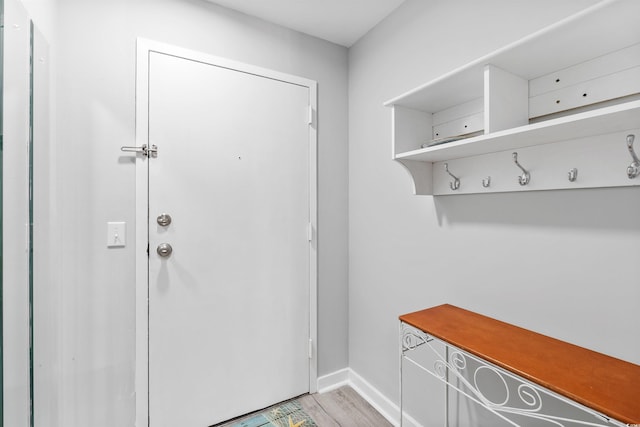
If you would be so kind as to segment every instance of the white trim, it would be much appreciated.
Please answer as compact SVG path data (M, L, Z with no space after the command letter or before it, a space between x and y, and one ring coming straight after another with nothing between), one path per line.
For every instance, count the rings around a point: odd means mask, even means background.
M141 166L140 162L146 162L147 158L139 157L136 161L136 224L135 249L136 271L136 345L135 394L136 410L135 427L145 427L149 426L148 385L148 286L148 257L147 253L148 239L148 189L147 185L148 169ZM148 57L150 48L142 41L138 39L136 55L136 115L135 119L136 133L136 141L134 145L139 146L145 144L148 138Z
M372 385L354 371L350 369L350 386L356 391L380 413L388 420L395 425L398 425L399 415L399 406L395 404Z
M345 368L318 378L318 393L325 393L345 385L347 385L354 389L358 394L383 416L394 426L399 426L400 407L362 377L350 368ZM409 427L423 427L418 421L405 413L404 416L404 426Z
M349 380L350 368L345 368L326 375L318 378L317 383L317 393L325 393L336 389L345 385L350 385Z
M2 374L3 421L5 426L27 426L30 418L29 313L29 202L29 158L28 153L30 120L29 115L30 83L30 17L20 0L4 1L4 58L2 110L4 117L4 135L2 175L0 182L2 186L3 231L1 244L3 248L2 291L2 321L3 329L0 334L2 342Z
M147 254L148 234L148 171L147 167L142 167L141 162L149 161L143 157L138 157L136 165L136 361L135 382L136 406L135 427L149 427L148 382L148 258ZM317 82L307 79L175 46L138 37L137 42L136 85L136 147L148 143L148 60L150 52L158 52L261 76L309 88L309 102L313 112L317 112ZM309 259L309 337L313 343L317 343L317 175L317 124L315 119L309 127L309 186L309 218L315 239L310 242ZM314 345L309 363L309 392L314 393L317 389L317 346Z
M317 82L305 79L309 89L309 98L310 108L312 112L312 122L309 126L309 175L310 179L309 184L310 188L309 199L309 220L311 227L311 241L309 245L309 333L312 344L312 355L309 366L309 392L313 393L317 391L317 377L318 353L317 349L318 337L318 315L317 311L318 279L318 223L317 219L318 215L318 189L317 146L317 120L313 120L313 116L317 111Z

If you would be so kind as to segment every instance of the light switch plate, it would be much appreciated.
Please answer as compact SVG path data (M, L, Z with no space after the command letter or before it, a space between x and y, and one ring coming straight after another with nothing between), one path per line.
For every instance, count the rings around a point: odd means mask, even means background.
M126 222L107 222L107 247L122 247L126 246Z

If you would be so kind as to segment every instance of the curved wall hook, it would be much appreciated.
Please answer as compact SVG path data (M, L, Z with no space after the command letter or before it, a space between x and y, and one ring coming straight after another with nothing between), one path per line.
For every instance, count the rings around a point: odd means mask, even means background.
M487 176L487 177L482 179L482 185L485 189L486 188L490 187L491 180L491 176Z
M633 160L631 164L627 169L627 174L630 180L640 175L640 161L637 156L634 150L633 146L635 135L629 134L626 138L627 146Z
M450 172L448 167L448 163L444 163L444 167L446 172L454 179L454 181L449 183L450 185L451 190L458 190L460 186L460 182L459 178L454 175Z
M521 186L523 186L527 185L530 181L530 174L523 166L519 164L518 159L518 154L517 152L513 152L512 156L515 163L522 171L523 173L522 175L518 176L518 181Z
M574 182L577 180L578 170L577 168L572 168L568 173L568 179L570 182Z

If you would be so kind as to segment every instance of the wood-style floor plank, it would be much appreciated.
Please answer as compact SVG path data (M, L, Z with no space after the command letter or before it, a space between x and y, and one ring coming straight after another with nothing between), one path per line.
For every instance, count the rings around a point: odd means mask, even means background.
M316 423L318 427L391 427L393 426L354 390L348 386L344 386L337 389L321 394L316 394L304 395L297 398L303 408L313 419ZM229 427L246 419L254 417L256 413L216 426L217 427Z
M305 395L298 399L304 409L306 413L310 415L319 427L341 427L317 402L314 395Z
M345 386L323 394L316 394L312 396L316 401L319 406L323 408L340 427L391 427L392 425L354 390L350 387ZM318 427L324 427L320 423Z

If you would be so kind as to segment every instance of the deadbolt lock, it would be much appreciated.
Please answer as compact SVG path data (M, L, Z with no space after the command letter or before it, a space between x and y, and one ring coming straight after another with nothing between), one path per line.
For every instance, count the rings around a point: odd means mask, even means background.
M157 218L157 223L161 226L167 226L170 224L171 224L172 219L170 215L165 213L161 213Z

